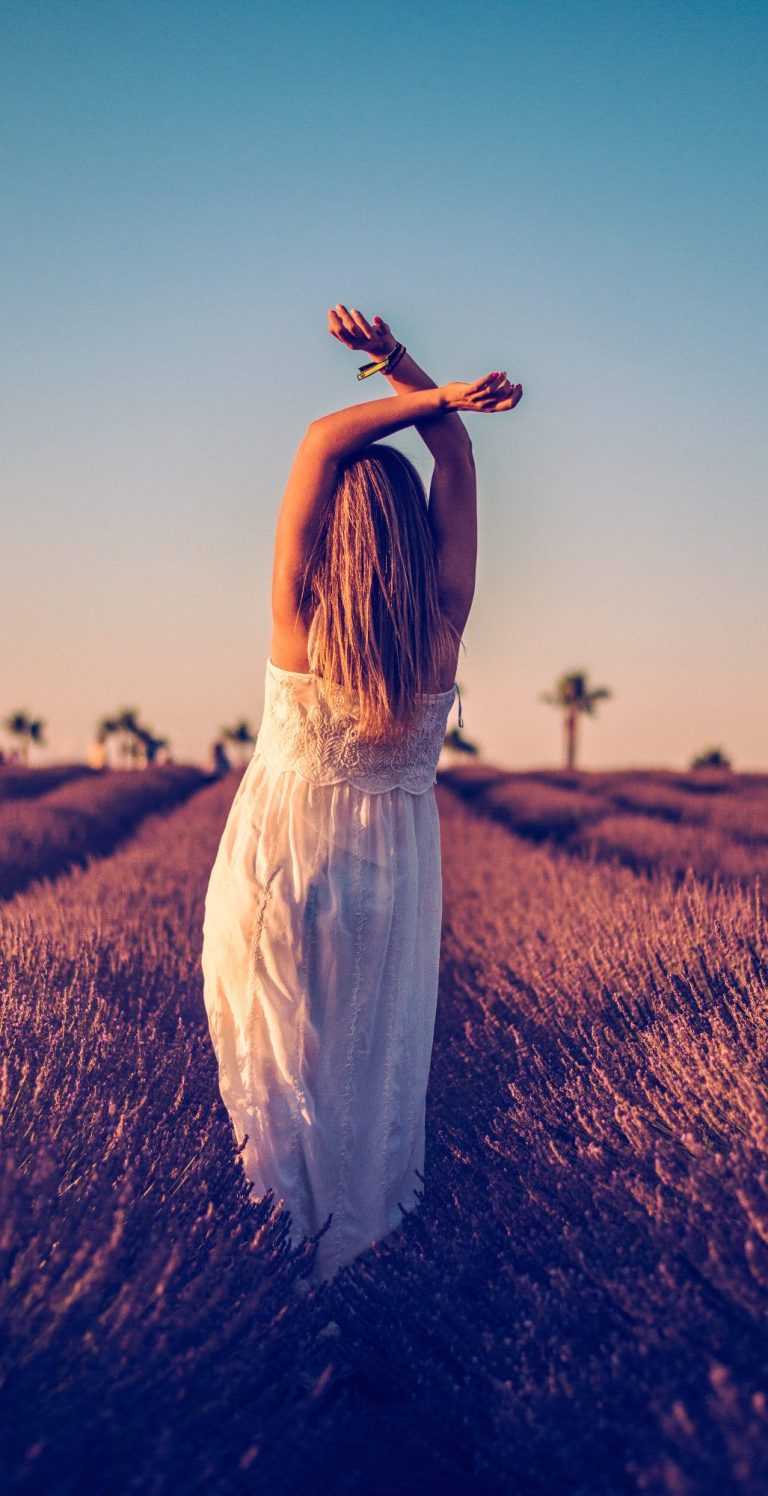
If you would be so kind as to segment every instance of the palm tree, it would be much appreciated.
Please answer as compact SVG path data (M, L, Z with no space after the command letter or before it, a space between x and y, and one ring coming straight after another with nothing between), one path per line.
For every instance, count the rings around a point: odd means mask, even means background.
M143 753L145 767L152 763L161 749L169 748L169 740L155 736L151 730L139 724L136 729L137 739Z
M115 715L103 717L97 726L96 733L97 740L104 741L112 735L117 735L118 743L117 753L124 766L128 764L139 765L143 767L154 761L159 751L169 747L169 740L156 736L153 731L139 721L139 714L137 708L125 708Z
M244 764L251 754L256 742L257 736L246 720L242 720L232 728L222 728L219 737L240 750L241 763Z
M476 757L479 751L478 746L466 738L458 727L454 727L446 734L443 744L443 749L449 751Z
M564 711L565 759L565 768L571 770L575 767L576 747L576 731L579 713L593 715L596 701L612 697L612 692L606 687L593 688L588 685L586 671L570 671L559 676L554 693L540 693L540 699Z
M124 766L140 757L143 751L140 739L142 731L138 719L138 710L134 708L124 708L114 716L102 718L97 728L97 734L102 734L106 738L113 735L117 735L117 753Z
M692 759L691 770L712 767L728 769L732 767L731 761L720 746L708 748Z
M18 711L11 714L4 720L3 725L6 731L19 740L20 744L19 750L22 763L27 766L28 762L30 744L34 742L40 746L45 746L45 739L43 733L46 723L40 719L33 719L30 713L26 711Z

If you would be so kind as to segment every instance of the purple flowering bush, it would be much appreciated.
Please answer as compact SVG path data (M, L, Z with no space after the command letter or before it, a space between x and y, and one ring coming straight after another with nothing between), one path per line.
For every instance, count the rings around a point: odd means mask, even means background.
M616 802L617 784L575 784L576 828L563 833L568 784L531 778L527 820L518 784L508 802L527 828L522 835L488 805L474 765L474 795L447 775L437 791L442 823L444 920L438 1016L428 1098L424 1199L396 1234L344 1269L329 1286L300 1293L314 1244L288 1249L286 1214L272 1198L249 1200L221 1099L203 1005L199 963L204 889L238 776L232 773L171 811L150 815L113 855L21 892L0 908L0 1000L4 1049L0 1094L4 1142L0 1364L6 1482L13 1491L270 1492L577 1492L754 1493L768 1489L768 949L760 837L747 841L736 810L714 824L725 795L662 785L665 814L653 812L653 776L634 775L635 808ZM699 875L688 852L660 841L658 863L634 867L610 845L585 844L604 823L626 818L692 836L714 830L739 851L739 874ZM759 825L768 791L752 783L748 826ZM558 832L542 838L543 800L553 790Z

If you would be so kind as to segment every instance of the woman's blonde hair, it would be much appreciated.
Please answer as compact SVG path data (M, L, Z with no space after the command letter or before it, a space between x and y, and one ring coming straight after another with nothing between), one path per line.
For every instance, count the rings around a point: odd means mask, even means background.
M360 701L359 733L368 740L396 736L407 731L417 711L419 695L437 693L447 657L452 657L461 641L458 631L440 610L438 595L438 556L427 513L427 496L417 469L400 451L387 445L372 444L344 461L304 573L304 592L309 591L312 614L307 647L310 671L356 695Z

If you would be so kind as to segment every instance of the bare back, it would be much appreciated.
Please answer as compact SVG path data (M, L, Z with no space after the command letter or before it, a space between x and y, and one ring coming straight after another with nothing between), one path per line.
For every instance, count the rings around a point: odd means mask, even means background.
M307 648L312 615L298 614L295 626L289 630L273 624L270 653L273 664L285 670L308 673L310 669ZM458 664L459 646L447 640L448 646L436 691L448 691L454 683ZM461 634L461 625L467 620L452 616L446 612L445 616Z

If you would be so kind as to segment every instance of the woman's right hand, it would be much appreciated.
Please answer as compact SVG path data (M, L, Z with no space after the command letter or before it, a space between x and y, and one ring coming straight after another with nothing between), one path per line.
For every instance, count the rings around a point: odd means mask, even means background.
M388 325L376 316L372 324L355 308L349 310L342 304L337 304L335 308L328 309L328 330L342 345L352 350L367 352L371 361L383 360L393 351L397 342Z
M523 391L521 384L511 384L507 378L506 371L495 371L472 383L454 382L441 386L440 391L444 409L451 411L477 411L494 412L514 409L522 397Z

